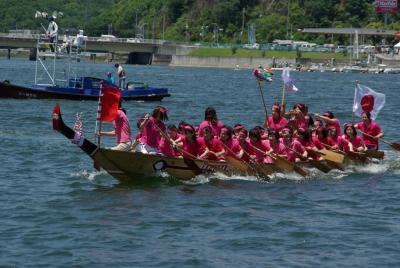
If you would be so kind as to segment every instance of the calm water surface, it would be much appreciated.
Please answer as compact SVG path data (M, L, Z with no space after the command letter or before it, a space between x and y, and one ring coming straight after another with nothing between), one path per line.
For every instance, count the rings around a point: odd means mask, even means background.
M387 157L382 163L324 174L315 171L307 178L279 175L270 183L258 182L252 177L225 177L217 175L210 178L198 177L185 185L167 177L143 185L121 184L106 173L93 171L92 163L86 155L62 136L51 129L51 116L54 100L7 100L0 100L0 179L0 267L301 267L400 267L400 154L383 145ZM220 119L227 124L242 123L249 127L262 124L263 108L257 83L253 79L249 70L240 70L201 68L180 68L125 65L130 80L147 82L151 85L169 87L172 96L161 103L169 109L170 122L177 124L181 119L197 125L202 120L205 108L210 105L216 107ZM399 95L400 75L388 75L320 73L292 73L300 92L287 96L289 106L297 102L309 103L311 113L333 110L343 123L350 120L355 80L385 94L387 102L378 119L389 141L399 141ZM61 100L60 104L64 119L70 126L75 122L75 112L82 112L85 136L93 140L94 122L97 106L96 102ZM31 85L34 80L34 62L2 58L0 62L0 80L7 79L16 84ZM159 103L125 102L133 128L141 114L152 110ZM80 63L79 74L103 77L106 71L113 71L112 65ZM266 85L264 92L268 106L280 99L281 79L278 71L275 81ZM104 138L104 145L112 145L115 140Z

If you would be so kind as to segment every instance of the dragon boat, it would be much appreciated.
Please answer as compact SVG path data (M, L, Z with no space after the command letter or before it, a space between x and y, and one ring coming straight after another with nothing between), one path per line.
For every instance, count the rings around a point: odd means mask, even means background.
M79 146L88 156L92 158L97 168L101 168L119 181L131 181L140 180L157 177L163 172L179 180L189 180L199 175L208 175L216 173L221 173L229 176L236 175L244 175L255 176L262 180L270 180L269 175L278 172L292 172L306 177L308 173L307 169L313 167L318 169L326 173L333 169L343 169L350 163L362 164L369 161L370 157L379 158L383 158L384 152L377 151L367 156L358 154L346 154L341 157L339 162L329 157L327 151L320 153L325 155L325 160L321 161L305 161L297 163L292 163L282 158L276 158L273 164L250 164L232 157L227 157L225 161L215 161L169 157L158 154L146 154L135 152L118 151L100 147L77 133L65 124L62 118L60 107L57 103L53 110L52 119L53 129L59 132L67 138Z

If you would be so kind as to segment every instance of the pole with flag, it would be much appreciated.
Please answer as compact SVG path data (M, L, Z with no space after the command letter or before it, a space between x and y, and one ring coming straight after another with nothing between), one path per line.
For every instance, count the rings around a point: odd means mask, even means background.
M374 121L385 104L385 94L381 93L375 91L370 88L360 84L359 84L357 80L356 84L353 107L353 115L360 116L364 112L371 112L371 117Z
M282 79L283 83L282 92L282 101L281 105L283 114L285 111L285 104L286 106L285 99L285 95L286 91L291 92L297 92L298 90L298 88L294 85L294 81L291 77L290 75L290 71L289 67L284 67L282 71Z
M264 96L262 90L261 83L264 82L272 82L273 80L272 75L273 77L273 73L272 70L268 70L264 69L260 64L259 67L253 70L253 74L258 83L261 97L262 97L262 100L266 116L267 116L267 110L265 101Z
M100 135L97 134L101 132L102 122L112 122L116 118L119 106L120 98L120 90L116 86L105 83L101 83L99 95L98 107L96 121L95 132L95 136L97 136L97 143L100 148Z

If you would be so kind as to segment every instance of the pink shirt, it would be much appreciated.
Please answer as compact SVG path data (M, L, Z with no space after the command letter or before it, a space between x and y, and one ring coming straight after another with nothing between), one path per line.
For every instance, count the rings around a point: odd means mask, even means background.
M286 118L282 117L280 117L276 120L273 116L269 116L266 121L267 124L269 129L275 130L279 132L280 131L286 126L288 122Z
M375 136L382 132L382 131L378 124L375 122L371 120L370 125L369 123L368 129L365 125L364 122L359 122L357 125L357 126L361 131L366 133L372 136ZM366 135L363 135L363 143L368 146L368 145L372 145L377 147L375 148L378 149L378 140L376 140Z
M113 122L114 127L117 141L117 144L122 143L131 142L131 133L129 121L127 117L123 111L122 110L118 110L117 112L117 116Z
M175 153L173 148L168 140L163 137L162 137L159 144L159 151L166 156L173 157L175 156Z
M199 137L197 138L198 146L199 149L198 154L199 156L203 154L207 148L211 151L217 153L222 151L223 150L223 146L218 138L212 137L213 138L209 141L206 141L204 137ZM205 156L204 159L211 160L218 160L218 159L214 154L210 153Z
M162 137L160 133L159 129L163 132L165 133L166 128L163 122L155 119L151 117L147 120L149 120L146 125L143 129L141 133L141 135L140 142L148 145L151 147L159 149L159 146L161 138Z
M269 151L271 148L268 140L263 140L259 141L254 144L250 143L251 146L260 149L258 150L251 148L252 152L251 151L250 155L255 155L256 157L256 161L260 163L261 163L265 162L266 158L265 152ZM269 157L266 161L270 163L271 159Z
M192 159L193 157L197 157L198 153L198 145L196 141L189 142L186 138L186 136L182 136L184 137L181 137L182 143L182 150L181 152L183 157L186 158Z
M305 149L298 140L294 139L295 140L292 140L290 144L283 143L288 147L292 149L292 150L287 149L286 153L289 161L295 162L296 158L299 158L298 154L302 155L305 151Z
M333 127L335 127L337 135L341 135L342 134L339 120L335 118L332 120L336 121L334 123L330 123L326 124L327 129L328 128Z
M353 145L353 149L356 150L356 148L363 146L363 140L358 136L356 136L351 139L345 135L343 135L344 142L343 151L347 152L349 151L349 147L347 143L351 143Z
M213 122L212 122L205 120L199 125L199 129L198 130L199 136L203 136L204 134L204 129L206 126L210 126L212 131L212 135L216 137L219 137L223 124L221 121Z
M236 139L231 139L226 142L225 142L221 140L221 142L225 145L224 148L225 150L225 156L232 156L236 157L236 154L237 154L241 151L241 147L238 140ZM225 148L225 146L226 146L228 148ZM233 155L234 153L235 155Z

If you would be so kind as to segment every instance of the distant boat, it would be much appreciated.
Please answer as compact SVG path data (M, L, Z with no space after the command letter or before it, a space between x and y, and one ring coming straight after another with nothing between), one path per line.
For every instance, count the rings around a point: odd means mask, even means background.
M81 100L98 100L100 92L101 78L82 76L77 76L74 72L72 66L80 62L81 51L77 48L71 46L67 50L64 43L62 46L57 43L51 44L39 40L37 40L35 78L34 85L29 87L18 85L11 83L7 80L0 82L0 98L37 99L58 99ZM126 88L121 90L121 98L125 100L159 101L166 97L170 96L167 88L160 88L150 87L144 83L128 82ZM54 46L53 52L46 51L49 46ZM56 68L61 65L62 72ZM64 73L62 77L56 75L60 73Z
M35 85L31 87L26 87L12 84L7 81L0 82L0 98L35 99L58 99L81 100L98 100L100 91L100 84L103 79L91 77L82 77L77 79L71 78L67 86L49 85ZM159 88L149 87L142 83L143 84L137 87L133 82L127 84L127 89L121 91L121 98L125 100L159 101L160 101L165 97L169 97L170 95L167 88Z

